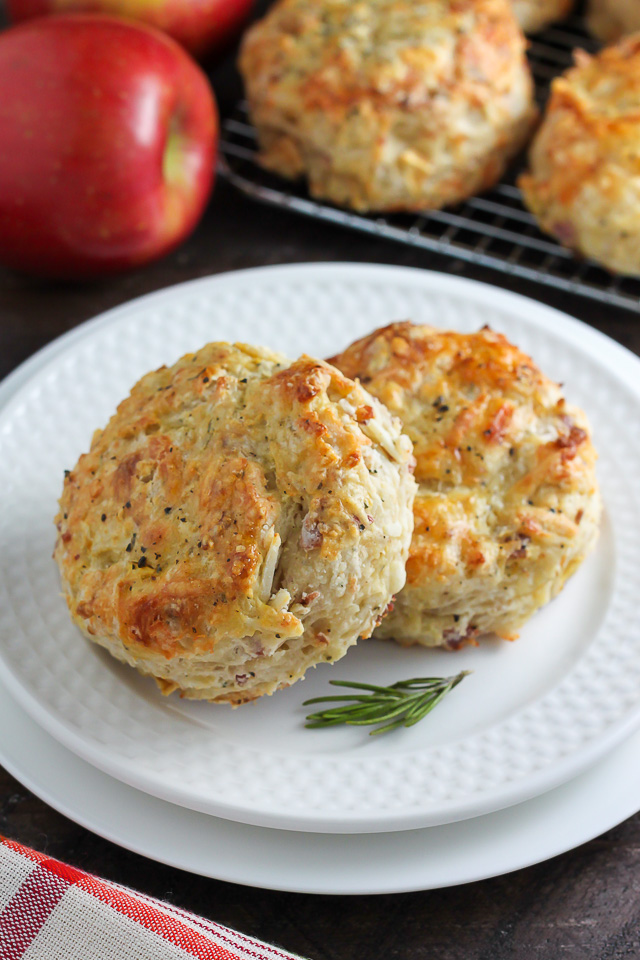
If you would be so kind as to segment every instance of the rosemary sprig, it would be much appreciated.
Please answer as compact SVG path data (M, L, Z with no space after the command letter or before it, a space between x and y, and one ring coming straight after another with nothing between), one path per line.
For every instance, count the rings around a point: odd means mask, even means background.
M463 671L452 677L415 678L396 682L389 687L335 680L330 681L331 685L365 691L367 693L342 696L329 696L313 698L304 702L304 706L326 702L347 702L342 706L320 710L307 716L306 728L322 728L340 724L355 725L366 725L383 724L370 732L370 735L382 734L402 726L409 727L417 723L430 713L444 697L471 672Z

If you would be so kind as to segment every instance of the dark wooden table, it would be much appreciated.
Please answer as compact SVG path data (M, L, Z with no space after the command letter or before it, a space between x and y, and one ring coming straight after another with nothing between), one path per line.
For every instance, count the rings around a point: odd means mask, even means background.
M197 912L316 960L469 960L558 960L562 958L611 960L640 957L640 813L602 837L546 863L504 877L441 891L372 897L323 897L271 892L203 879L151 862L100 839L51 810L0 768L0 832L68 862ZM640 354L640 317L514 280L382 240L356 235L251 203L221 181L199 229L183 247L159 264L105 282L81 286L36 282L0 270L0 376L4 376L41 346L95 314L129 299L187 279L250 266L301 261L344 260L400 264L452 272L508 287L549 303L583 319ZM215 77L223 106L231 97L233 84L224 68Z

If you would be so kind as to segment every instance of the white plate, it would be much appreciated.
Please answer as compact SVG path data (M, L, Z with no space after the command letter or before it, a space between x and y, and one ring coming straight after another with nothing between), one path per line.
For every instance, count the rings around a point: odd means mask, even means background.
M206 279L161 292L110 312L43 353L37 370L0 411L0 486L4 493L0 526L0 675L32 717L72 751L117 778L163 799L240 822L319 832L365 832L407 829L480 815L540 794L582 771L640 726L640 455L640 364L635 357L597 332L546 307L490 287L432 273L383 266L315 265L259 269ZM558 599L531 621L516 644L493 642L457 653L401 650L391 643L364 643L335 667L319 666L304 683L241 710L161 698L154 685L81 639L69 621L51 558L54 513L64 467L70 467L137 376L211 339L244 339L288 350L328 355L379 324L405 317L469 331L489 322L529 352L551 376L565 383L570 398L587 408L594 427L607 515L599 547ZM464 667L474 671L426 723L374 741L354 729L304 730L302 700L326 692L329 678L358 678L378 682L427 673L452 673Z
M417 830L371 835L332 835L282 831L233 823L178 807L146 795L103 774L62 747L31 720L4 689L0 690L0 763L38 797L69 818L110 841L149 858L206 877L275 890L332 895L383 894L432 889L485 879L532 865L578 846L620 823L640 808L639 732L582 775L546 794L496 813L448 825Z

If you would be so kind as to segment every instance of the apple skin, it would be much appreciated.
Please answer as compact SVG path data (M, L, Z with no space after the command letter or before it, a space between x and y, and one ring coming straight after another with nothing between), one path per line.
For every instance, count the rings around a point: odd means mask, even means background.
M7 8L11 19L15 22L51 14L85 12L92 12L128 18L145 23L170 35L196 57L201 59L223 53L239 35L250 15L256 0L7 0Z
M217 109L211 87L202 71L182 48L164 34L135 23L99 15L67 15L28 21L0 34L0 263L34 275L73 279L95 277L126 270L161 257L182 242L197 225L213 187L218 131Z

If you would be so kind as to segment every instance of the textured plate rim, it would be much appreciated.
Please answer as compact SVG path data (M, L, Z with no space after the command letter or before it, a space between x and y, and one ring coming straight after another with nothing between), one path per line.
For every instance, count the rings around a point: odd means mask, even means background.
M143 857L200 876L242 885L286 892L317 895L383 895L442 889L501 876L542 863L576 848L615 827L640 810L640 774L634 760L640 741L639 733L574 780L529 801L499 812L459 823L401 833L333 837L308 833L294 833L233 823L171 805L117 781L67 750L24 713L10 693L1 687L0 711L13 716L23 737L26 725L29 745L59 752L60 765L71 763L68 779L55 781L52 765L31 768L28 749L12 756L0 739L0 762L16 780L60 814L106 840ZM433 874L433 841L444 836L447 853L439 852L445 869L440 876ZM491 858L475 858L468 853L474 839L491 841ZM352 863L361 863L367 857L367 881L347 879ZM160 815L162 830L153 829L153 836L142 839L137 821L152 822ZM296 853L296 864L283 863L282 849L293 842ZM78 784L88 785L93 802L88 806L79 802ZM314 864L313 878L301 879L298 864ZM318 858L328 854L332 868L319 872ZM275 881L272 867L278 853L281 876ZM411 866L412 879L406 879L408 857L417 857ZM198 862L193 852L203 849L203 836L208 847ZM552 823L561 842L550 842ZM221 851L221 844L233 845L233 854ZM126 810L132 800L137 817ZM519 852L524 839L528 853ZM598 796L598 786L607 784Z

